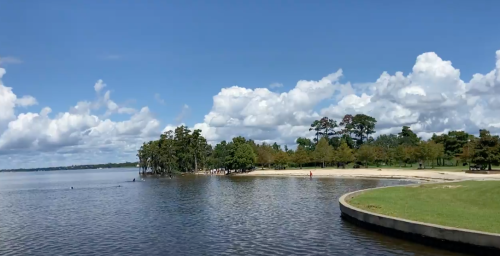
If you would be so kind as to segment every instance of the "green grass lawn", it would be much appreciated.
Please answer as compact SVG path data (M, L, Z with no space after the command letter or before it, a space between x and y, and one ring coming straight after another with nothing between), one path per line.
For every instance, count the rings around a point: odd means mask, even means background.
M363 193L352 198L349 203L354 206L368 211L401 218L453 227L496 233L500 233L500 181L465 181L442 184L425 184L408 187L393 187L374 190Z

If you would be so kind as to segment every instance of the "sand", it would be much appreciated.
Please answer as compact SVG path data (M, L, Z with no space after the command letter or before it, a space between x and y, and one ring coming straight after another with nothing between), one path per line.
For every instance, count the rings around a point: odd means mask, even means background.
M351 178L369 178L392 179L402 179L424 181L451 181L474 180L500 180L500 174L470 174L463 172L449 172L445 171L423 170L386 169L301 169L292 169L288 170L256 170L249 173L237 174L239 176L309 176L309 172L311 171L314 177L328 177Z

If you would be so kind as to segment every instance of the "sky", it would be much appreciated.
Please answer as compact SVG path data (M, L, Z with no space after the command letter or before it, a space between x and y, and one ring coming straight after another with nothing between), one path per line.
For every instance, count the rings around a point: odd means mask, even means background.
M224 1L77 1L48 0L44 1L0 1L0 168L26 168L82 164L135 161L137 149L145 141L157 138L162 132L183 124L193 129L199 129L211 144L240 135L261 142L276 142L293 147L296 138L312 136L308 129L311 122L325 115L337 120L346 114L364 113L377 118L377 134L396 133L406 124L423 138L452 130L463 130L477 134L481 127L498 134L500 129L500 34L496 33L500 19L497 13L500 1L398 1L394 0L372 1L278 1Z

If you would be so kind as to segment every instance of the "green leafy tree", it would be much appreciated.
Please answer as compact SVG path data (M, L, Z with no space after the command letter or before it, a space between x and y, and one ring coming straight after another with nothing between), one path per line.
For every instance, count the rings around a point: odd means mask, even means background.
M353 129L354 131L353 116L350 114L346 114L342 119L339 125L341 127L340 134L350 136L348 137L352 137Z
M420 141L420 138L407 126L403 126L402 130L399 134L398 132L399 144L401 144L411 146L417 146Z
M197 129L192 132L192 133L190 137L190 150L193 155L194 163L194 170L198 172L198 159L203 156L202 155L203 150L206 146L206 142L205 138L201 136L201 130Z
M185 126L178 126L174 131L174 146L176 150L176 154L178 162L177 164L182 172L187 172L193 169L194 163L193 152L194 150L190 147L192 146L191 139L191 131Z
M467 163L470 167L470 163L473 159L475 153L475 149L476 145L475 146L476 141L475 140L471 140L471 141L464 145L462 149L462 151L459 156L462 162Z
M159 154L162 171L171 174L176 168L177 170L177 158L175 148L174 140L173 131L170 130L163 133L160 137L159 145L160 147L160 156Z
M371 134L375 133L375 129L376 119L370 116L363 114L356 114L352 119L353 132L359 139L359 146L363 143L369 138L370 134Z
M316 146L314 153L315 159L322 164L323 169L325 166L325 161L326 163L329 159L331 155L332 147L328 144L328 140L324 137L322 137Z
M499 136L492 136L488 130L480 130L479 138L475 144L473 159L473 162L485 166L487 165L489 171L491 170L491 166L500 164L500 155Z
M355 155L354 157L353 151L347 144L345 141L342 141L341 144L336 153L337 159L340 163L348 164L349 163L355 160Z
M419 159L423 162L425 169L425 165L430 162L432 167L434 167L434 163L433 159L437 159L438 157L442 156L443 152L443 146L442 144L438 144L431 140L429 141L421 141L418 145L417 151L416 154Z
M384 134L379 136L374 140L373 145L380 147L383 151L384 157L383 161L388 164L392 164L390 163L395 160L395 156L394 156L396 152L395 150L398 146L399 145L399 141L397 135L391 134L385 135L387 134Z
M373 162L375 159L375 154L374 147L370 145L364 144L366 145L363 145L358 149L356 153L356 157L357 161L364 163L365 167L368 167L368 163Z
M289 156L286 152L279 150L281 151L275 152L275 162L276 168L280 170L285 168L289 160Z
M262 166L262 167L266 166L270 167L272 163L273 165L274 159L274 149L269 145L265 143L264 143L258 147L258 161Z
M301 170L303 164L308 163L309 159L308 153L304 146L300 145L299 145L296 150L294 156L294 161L299 167Z
M406 148L407 146L402 145L398 145L396 148L396 150L394 152L394 159L398 162L400 167L402 166L402 162L403 163L407 164L406 163L408 157L407 152L408 152Z
M321 135L321 124L320 120L315 120L311 125L309 129L309 131L314 131L314 136L315 136L313 140L316 144L319 142L319 139Z
M219 143L214 147L213 154L214 167L218 169L225 168L227 168L228 158L230 158L227 143L225 140Z
M447 134L443 134L439 135L433 134L431 140L439 144L443 144L444 149L442 165L444 165L444 160L450 160L460 155L464 146L467 142L469 138L469 134L463 131L451 131ZM458 160L455 164L458 165Z
M252 146L246 143L242 143L244 144L238 144L235 151L234 156L234 164L236 168L241 170L244 172L252 167L255 163L257 158L253 150Z
M273 150L276 152L280 151L281 150L281 146L279 145L275 142L274 143L272 146Z
M315 147L315 143L308 138L303 137L299 137L298 139L297 137L296 143L300 146L301 146L306 150L310 151L314 151Z

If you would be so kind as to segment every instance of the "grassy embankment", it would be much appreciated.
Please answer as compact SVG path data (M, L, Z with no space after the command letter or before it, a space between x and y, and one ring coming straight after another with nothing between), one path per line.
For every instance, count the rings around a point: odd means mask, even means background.
M351 205L368 211L405 219L453 227L496 233L500 233L500 181L466 181L442 184L426 184L407 187L394 187L372 190L356 196L349 201Z

